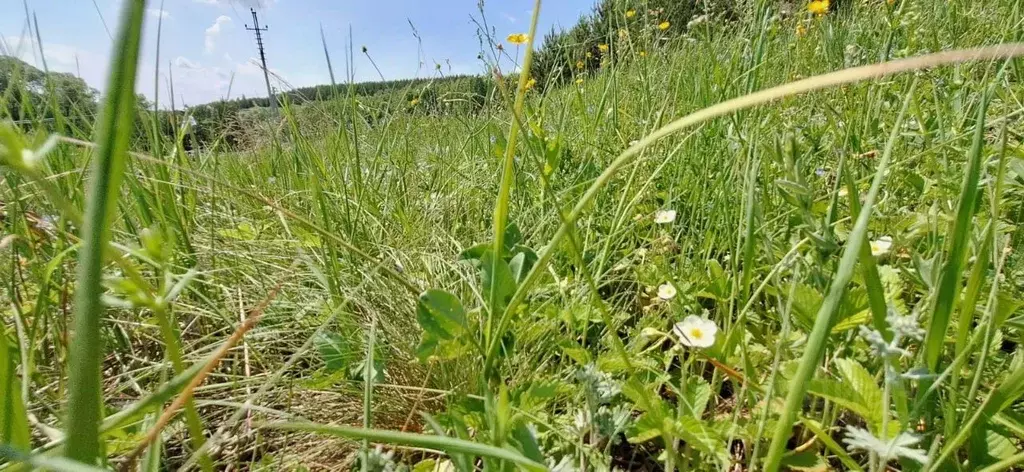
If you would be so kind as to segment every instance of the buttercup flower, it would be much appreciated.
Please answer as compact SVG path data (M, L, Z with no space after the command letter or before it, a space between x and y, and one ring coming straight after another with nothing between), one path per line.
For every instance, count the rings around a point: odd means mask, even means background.
M578 60L576 63L576 67L579 69L583 69L584 67L584 63L582 60Z
M668 29L671 25L669 21L662 21L658 26L659 29L663 31Z
M668 300L674 298L677 293L677 291L674 286L670 283L665 283L660 285L658 291L658 297L663 300Z
M808 5L808 11L816 15L822 15L826 14L829 10L830 4L830 0L812 0Z
M633 9L629 9L631 10L627 10L625 13L626 18L632 18L636 15L636 11Z
M598 49L602 52L607 52L609 48L608 44L603 44L603 43L598 45Z
M654 222L660 224L666 224L674 222L677 214L675 210L658 210L655 214L654 218Z
M527 34L523 33L514 33L507 36L506 40L512 44L519 45L526 44L529 38Z
M885 236L870 242L871 255L876 256L880 256L886 254L890 251L892 244L892 240L889 236Z
M640 52L639 50L639 56L641 57L645 57L647 55L646 51L641 50Z
M678 323L673 327L673 331L679 338L680 343L685 346L690 347L706 348L711 346L715 343L715 339L718 329L716 325L710 320L693 315L689 315L683 321Z
M532 78L529 78L526 84L526 89L528 90L533 88L536 84L536 79L531 77Z
M582 85L584 83L584 79L583 78L579 78L574 82L578 85Z

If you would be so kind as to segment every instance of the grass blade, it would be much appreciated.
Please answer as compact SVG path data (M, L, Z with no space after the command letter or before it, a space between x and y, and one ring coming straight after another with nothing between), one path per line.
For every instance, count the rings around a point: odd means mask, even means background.
M102 399L100 376L104 349L100 329L103 307L100 298L103 292L101 282L104 249L110 234L110 223L115 207L135 112L135 80L140 47L143 17L146 1L138 0L125 3L107 87L108 94L97 125L98 137L86 207L86 216L83 229L83 244L80 252L74 308L74 334L70 350L69 388L70 392L66 435L68 439L66 454L69 459L88 464L94 463L103 455L98 432L101 419Z
M981 170L984 139L985 116L991 91L982 95L975 126L973 141L955 219L950 229L952 238L947 254L947 259L942 271L934 309L924 344L924 356L926 365L932 373L936 370L953 308L960 290L964 259L968 244L968 238L971 233L972 221L978 195L977 189Z

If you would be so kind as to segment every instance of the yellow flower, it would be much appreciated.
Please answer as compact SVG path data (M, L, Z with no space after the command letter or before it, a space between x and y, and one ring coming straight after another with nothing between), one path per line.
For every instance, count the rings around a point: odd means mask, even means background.
M639 51L639 56L641 57L645 57L647 55L646 51Z
M582 85L584 83L584 79L583 78L579 78L574 82L578 85Z
M588 53L587 51L585 55L586 57L587 58L591 58L593 57L592 53L588 51Z
M536 85L536 81L535 78L530 77L532 78L529 78L526 84L526 88L527 90L531 89Z
M620 39L626 39L628 36L628 31L625 29L619 29L618 31L618 35Z
M805 35L807 31L806 27L801 23L797 25L796 30L796 34L799 38Z
M830 5L830 0L812 0L808 5L808 11L816 15L823 15L827 13L829 9Z
M418 105L420 101L418 98L414 98L409 102L410 106L414 106Z
M515 33L507 36L507 41L513 44L517 45L521 45L526 44L529 38L527 34L523 33Z
M584 67L584 63L582 60L578 60L576 64L576 67L579 69L583 69Z
M598 48L601 52L607 52L609 48L608 44L600 44L599 43Z
M632 18L636 15L636 11L633 9L629 9L631 10L627 10L625 13L626 18Z
M665 31L663 30L667 30L670 26L670 22L668 21L662 21L658 26L659 29Z

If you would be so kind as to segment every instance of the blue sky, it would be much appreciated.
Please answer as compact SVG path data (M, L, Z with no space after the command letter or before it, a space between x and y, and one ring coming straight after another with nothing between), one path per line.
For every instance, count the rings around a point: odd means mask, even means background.
M444 74L480 73L482 69L478 55L477 27L470 20L470 14L479 17L475 0L165 0L161 10L160 0L149 0L143 57L140 64L138 92L153 97L153 73L156 62L157 17L163 17L161 48L161 103L168 97L166 72L173 72L176 101L191 105L208 102L226 96L231 83L231 97L266 95L260 68L253 63L257 55L254 36L243 27L252 23L249 7L256 7L261 22L270 26L265 38L269 68L293 87L330 83L318 29L322 23L337 79L343 80L349 26L353 35L356 80L373 80L380 77L358 48L365 45L387 79L434 76L434 63L441 63ZM28 0L28 9L37 16L46 62L51 70L74 73L102 92L112 44L108 34L115 34L122 1L136 0ZM37 67L42 67L36 42L27 31L22 1L10 0L0 10L0 53L18 56ZM532 0L486 0L485 5L486 19L499 38L528 29ZM538 31L546 32L552 27L571 27L581 15L589 13L595 0L548 0L543 7ZM420 35L421 44L414 36L410 20ZM274 87L287 88L282 82Z

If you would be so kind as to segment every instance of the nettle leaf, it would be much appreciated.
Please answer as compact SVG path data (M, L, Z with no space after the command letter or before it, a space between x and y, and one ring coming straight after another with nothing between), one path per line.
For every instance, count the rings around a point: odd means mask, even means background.
M446 291L435 289L429 289L420 296L417 305L417 319L422 328L429 334L439 339L450 340L461 334L464 330L466 317L465 309L457 297Z
M629 432L628 439L629 443L642 443L661 436L663 433L664 417L655 412L648 412L641 415L631 427Z

